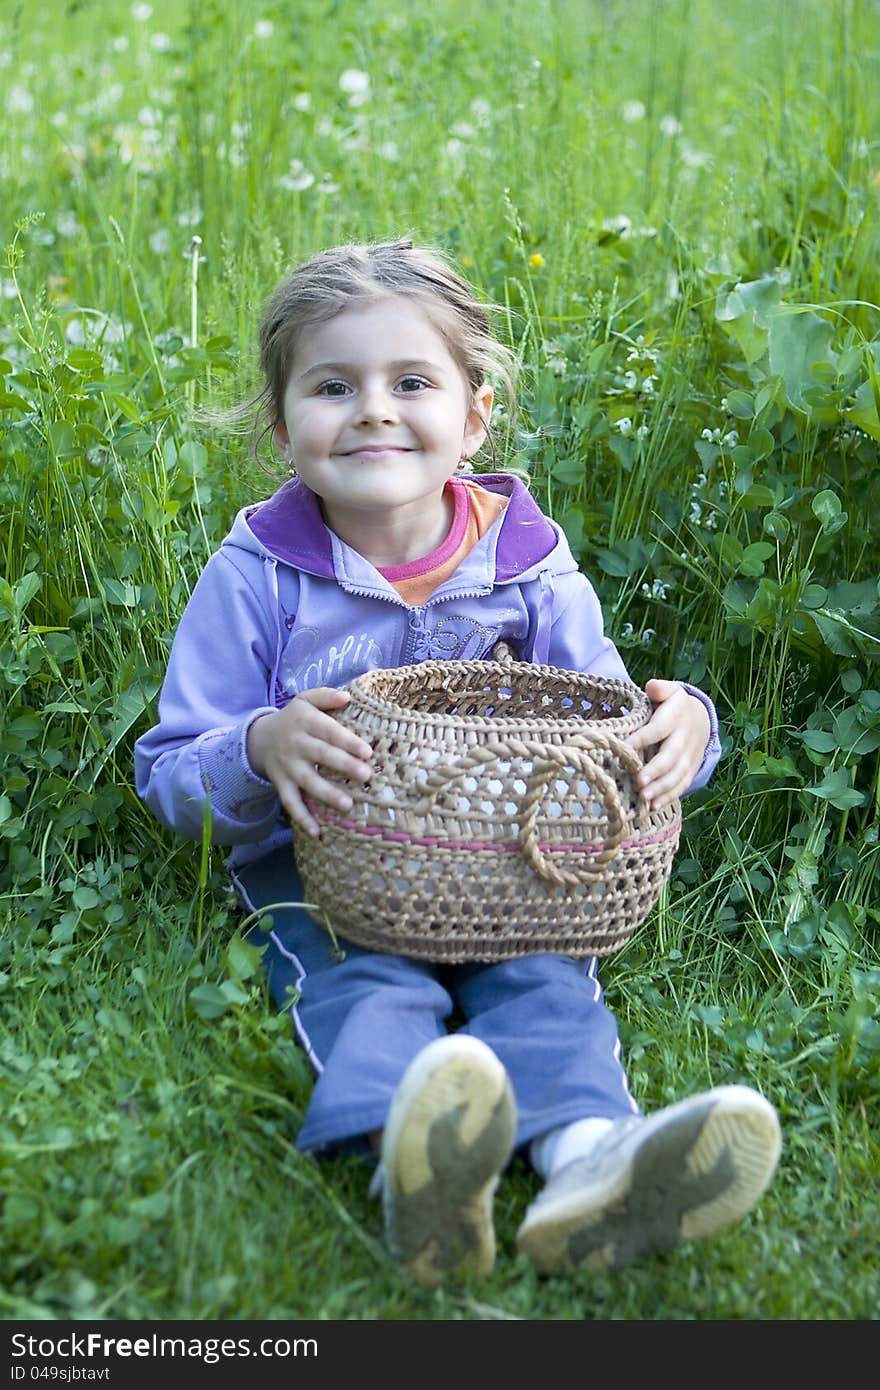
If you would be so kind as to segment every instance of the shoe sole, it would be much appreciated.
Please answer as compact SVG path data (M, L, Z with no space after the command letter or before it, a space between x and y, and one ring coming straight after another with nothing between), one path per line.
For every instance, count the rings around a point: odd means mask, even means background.
M450 1035L426 1046L412 1062L394 1095L383 1137L382 1160L385 1176L386 1235L404 1273L423 1288L436 1288L452 1270L483 1276L492 1271L496 1257L492 1211L494 1194L501 1171L513 1153L517 1114L505 1067L488 1047L468 1035Z
M553 1200L535 1204L521 1225L516 1244L543 1272L583 1266L595 1271L618 1269L661 1250L718 1233L736 1223L754 1206L772 1178L782 1148L779 1122L772 1106L749 1087L729 1086L677 1104L644 1121L621 1146L621 1166Z

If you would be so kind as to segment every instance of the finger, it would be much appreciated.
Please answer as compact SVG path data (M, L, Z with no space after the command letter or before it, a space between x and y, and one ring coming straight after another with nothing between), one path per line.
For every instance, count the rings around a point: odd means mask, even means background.
M285 811L293 825L303 830L311 837L316 837L320 835L320 826L308 810L298 789L295 785L289 784L281 798Z
M320 802L339 811L349 811L354 804L351 795L341 786L324 778L316 766L303 763L296 770L296 782L301 794L308 794L309 798Z
M349 703L351 698L350 694L343 689L331 687L317 687L301 692L296 698L301 701L307 703L318 709L337 709Z
M314 741L338 749L354 758L364 762L371 760L374 753L371 745L350 730L344 728L331 718L325 715L318 715L314 722L310 722L305 732Z
M371 745L361 738L353 731L344 727L327 711L322 702L306 701L312 708L302 714L302 727L305 733L316 739L333 744L348 751L352 756L365 760L372 758L373 752ZM332 697L343 696L343 706L351 699L346 692L329 689L306 693L313 695Z
M319 738L306 738L303 742L300 751L302 757L308 764L326 768L352 780L367 781L372 774L372 767L364 758L348 752L343 748Z

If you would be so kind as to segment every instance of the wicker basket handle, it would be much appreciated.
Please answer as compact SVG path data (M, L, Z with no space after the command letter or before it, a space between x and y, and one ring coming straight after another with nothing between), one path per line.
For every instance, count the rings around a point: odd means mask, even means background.
M527 793L522 806L519 835L521 850L537 876L549 882L574 886L602 875L610 862L616 857L619 847L629 831L629 822L614 779L598 765L585 749L575 746L545 747L541 760L537 761L527 784ZM601 800L609 824L602 850L582 854L578 869L565 869L553 862L554 856L543 852L538 843L536 829L538 811L552 777L564 766L571 766L591 780Z
M630 829L627 813L621 801L615 781L589 754L601 746L614 754L633 775L643 766L634 750L611 734L597 732L588 740L582 739L558 746L511 740L474 747L451 768L435 768L426 782L423 797L413 809L418 815L429 812L441 791L487 764L519 757L531 759L533 764L521 810L519 837L521 850L537 876L547 881L574 886L601 875L614 857ZM595 786L609 821L609 830L601 850L581 855L582 862L577 869L565 869L553 863L553 857L540 850L536 834L538 811L552 776L565 766L570 766L583 773Z

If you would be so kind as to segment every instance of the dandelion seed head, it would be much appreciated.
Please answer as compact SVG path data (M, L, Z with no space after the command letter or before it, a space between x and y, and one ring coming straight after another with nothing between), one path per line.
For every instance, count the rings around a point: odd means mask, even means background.
M660 130L665 136L673 137L680 133L682 129L682 124L674 114L667 114L660 120Z
M315 183L315 175L310 172L298 158L291 162L287 173L281 176L278 181L279 185L286 190L296 192L306 190Z
M639 100L631 100L624 103L622 109L623 120L627 123L634 123L643 119L646 114L646 108L643 102Z
M357 69L347 69L340 75L338 84L341 90L348 95L350 105L355 106L360 105L368 100L370 92L370 77L367 72Z
M130 12L132 18L139 22L146 22L152 16L153 10L152 5L143 0L139 0L139 2L132 5Z
M21 84L16 84L10 88L6 101L6 109L9 114L30 114L35 108L35 99L29 89Z
M273 22L268 19L258 19L254 26L254 36L261 40L271 38L275 31L275 27Z

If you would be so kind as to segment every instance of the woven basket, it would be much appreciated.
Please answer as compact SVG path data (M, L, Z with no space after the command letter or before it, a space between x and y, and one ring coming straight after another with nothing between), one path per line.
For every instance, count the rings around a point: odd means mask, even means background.
M536 664L494 659L490 661L436 661L364 674L347 685L352 701L337 717L375 749L370 783L343 782L355 804L345 815L313 802L309 808L322 827L320 836L295 835L295 856L308 898L337 934L372 950L444 962L491 961L546 951L582 957L609 954L620 948L652 909L669 874L681 827L680 803L649 813L640 801L634 779L644 760L623 741L650 718L652 705L635 685Z

